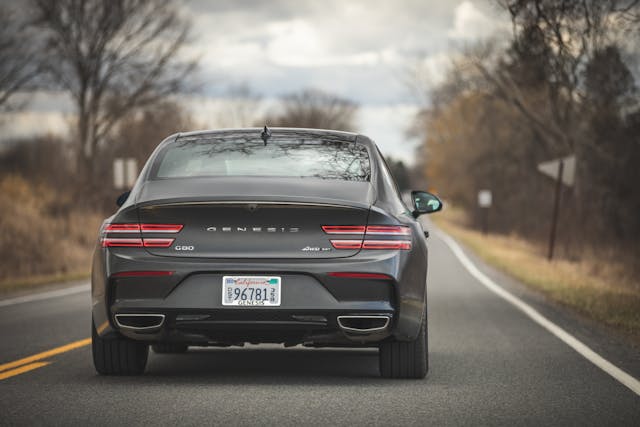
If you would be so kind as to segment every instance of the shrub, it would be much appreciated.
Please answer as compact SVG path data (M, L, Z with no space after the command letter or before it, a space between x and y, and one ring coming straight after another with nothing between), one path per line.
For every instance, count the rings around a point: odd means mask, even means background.
M96 212L70 209L65 202L66 208L61 208L60 199L55 191L46 185L32 183L17 175L7 175L0 178L0 263L0 281L17 280L32 276L89 272L93 246L102 216Z

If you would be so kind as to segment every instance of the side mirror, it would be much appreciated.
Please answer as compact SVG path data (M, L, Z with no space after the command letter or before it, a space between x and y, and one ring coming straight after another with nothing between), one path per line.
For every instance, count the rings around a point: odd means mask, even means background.
M125 203L128 198L130 194L130 191L126 191L119 196L116 201L117 206L120 207Z
M414 210L412 213L415 218L422 214L428 214L436 212L441 210L443 206L442 201L436 196L430 193L422 191L412 191L411 193Z

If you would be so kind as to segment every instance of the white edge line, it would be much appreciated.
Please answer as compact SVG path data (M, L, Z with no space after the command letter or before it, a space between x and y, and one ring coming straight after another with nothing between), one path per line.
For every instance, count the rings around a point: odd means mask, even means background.
M478 269L475 265L467 256L455 240L439 229L435 234L446 244L470 274L491 291L517 308L538 324L554 335L589 361L631 390L636 394L640 396L640 381L616 366L607 360L559 326L554 323L545 317L532 307L497 284Z
M2 300L0 300L0 307L2 307L42 300L71 295L91 290L90 289L90 285L86 284L50 291L18 297Z

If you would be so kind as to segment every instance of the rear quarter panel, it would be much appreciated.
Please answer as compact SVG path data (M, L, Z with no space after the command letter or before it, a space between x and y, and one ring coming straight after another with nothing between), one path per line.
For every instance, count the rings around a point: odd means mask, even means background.
M423 227L413 216L410 209L404 204L395 182L380 151L376 148L372 157L374 166L372 179L377 192L377 197L370 213L369 224L385 223L400 224L410 227L412 231L412 251L399 251L398 262L396 298L398 303L394 336L400 340L414 340L418 334L426 306L427 296L426 291L427 285L428 252Z

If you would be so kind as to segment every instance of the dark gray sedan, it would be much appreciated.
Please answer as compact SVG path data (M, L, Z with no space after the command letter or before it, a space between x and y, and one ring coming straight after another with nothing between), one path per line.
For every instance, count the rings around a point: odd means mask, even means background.
M92 276L93 322L93 357L96 370L102 374L139 374L145 370L149 346L161 353L184 352L191 346L225 346L249 343L282 343L286 345L379 347L381 375L396 378L423 378L428 371L426 293L427 246L418 215L441 210L442 202L427 192L412 192L412 206L406 206L376 145L366 136L351 133L308 129L263 128L192 132L173 135L164 140L149 158L132 190L119 198L120 209L103 223L94 256Z

